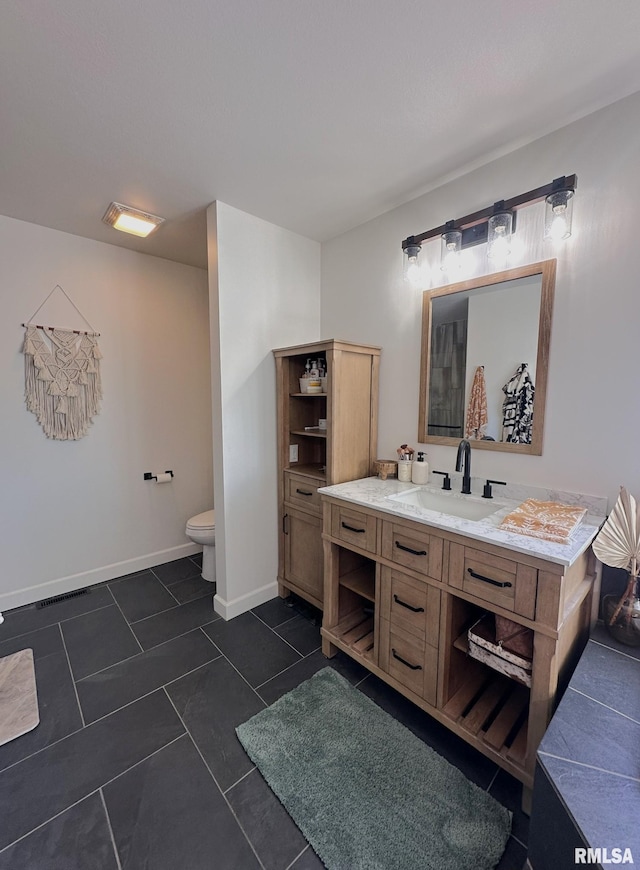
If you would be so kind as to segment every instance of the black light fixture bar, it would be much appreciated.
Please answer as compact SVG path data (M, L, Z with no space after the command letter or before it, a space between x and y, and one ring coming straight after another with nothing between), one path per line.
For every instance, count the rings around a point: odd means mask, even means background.
M555 179L550 183L498 203L460 218L456 219L417 235L407 237L402 243L403 252L409 247L417 247L427 240L437 237L450 230L460 230L462 234L462 248L486 242L488 229L487 221L497 210L514 212L514 230L515 228L515 213L517 209L544 199L551 194L561 190L575 190L577 186L577 174L567 175Z

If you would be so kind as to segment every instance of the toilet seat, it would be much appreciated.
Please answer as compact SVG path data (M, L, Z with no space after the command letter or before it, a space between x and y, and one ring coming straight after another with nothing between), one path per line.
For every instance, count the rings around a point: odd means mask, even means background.
M215 531L215 510L213 509L201 513L189 519L187 525L187 529L191 529L195 531Z

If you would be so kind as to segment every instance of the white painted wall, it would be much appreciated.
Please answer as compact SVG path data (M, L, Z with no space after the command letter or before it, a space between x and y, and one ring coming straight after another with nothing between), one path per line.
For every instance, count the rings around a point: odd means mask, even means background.
M508 265L558 258L543 455L539 457L473 451L473 475L610 497L611 505L622 483L640 497L638 352L640 347L640 246L636 237L640 194L640 94L636 94L472 172L323 245L322 258L322 333L382 345L379 456L393 455L398 443L415 440L417 429L421 315L420 294L401 283L401 239L546 183L558 176L576 172L579 180L574 209L574 235L558 247L542 240L542 204L519 210L517 235L521 248ZM428 446L431 468L452 469L456 458L452 447ZM437 241L424 247L433 261L439 257ZM469 269L476 274L488 271L485 260ZM438 272L438 284L447 283L443 273Z
M216 516L216 568L217 590L214 607L227 620L277 595L277 474L275 365L271 349L320 339L320 244L221 203L217 202L208 207L208 230L214 432L214 468Z
M211 420L207 280L206 271L0 216L0 553L0 609L7 609L177 558L199 550L184 535L185 520L212 504ZM104 403L87 436L78 441L50 441L24 403L23 321L28 319L57 283L61 285L100 334ZM36 322L87 330L87 325L58 291L38 314ZM174 482L161 486L143 481L143 472L174 469Z
M503 386L508 382L522 362L526 362L532 382L536 385L536 371L541 290L541 278L539 275L508 282L507 287L483 288L471 292L468 305L467 349L465 415L469 401L476 368L483 364L487 401L488 422L486 434L498 441L502 438L502 408L505 397Z

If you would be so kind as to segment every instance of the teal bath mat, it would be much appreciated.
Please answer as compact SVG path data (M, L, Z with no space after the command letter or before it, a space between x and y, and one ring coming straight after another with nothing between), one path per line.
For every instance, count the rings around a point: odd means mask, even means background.
M243 747L328 869L333 870L491 870L499 861L510 833L512 814L332 669L327 667L236 729Z

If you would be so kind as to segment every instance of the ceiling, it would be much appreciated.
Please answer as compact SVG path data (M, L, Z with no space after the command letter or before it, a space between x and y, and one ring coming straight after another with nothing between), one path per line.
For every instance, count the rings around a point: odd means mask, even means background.
M437 3L427 0L134 0L89 3L85 0L13 0L0 9L0 214L189 264L206 267L206 207L215 199L322 242L409 200L455 174L486 161L640 89L640 4L635 0L549 0ZM100 222L112 199L166 217L166 223L145 241L118 232Z

